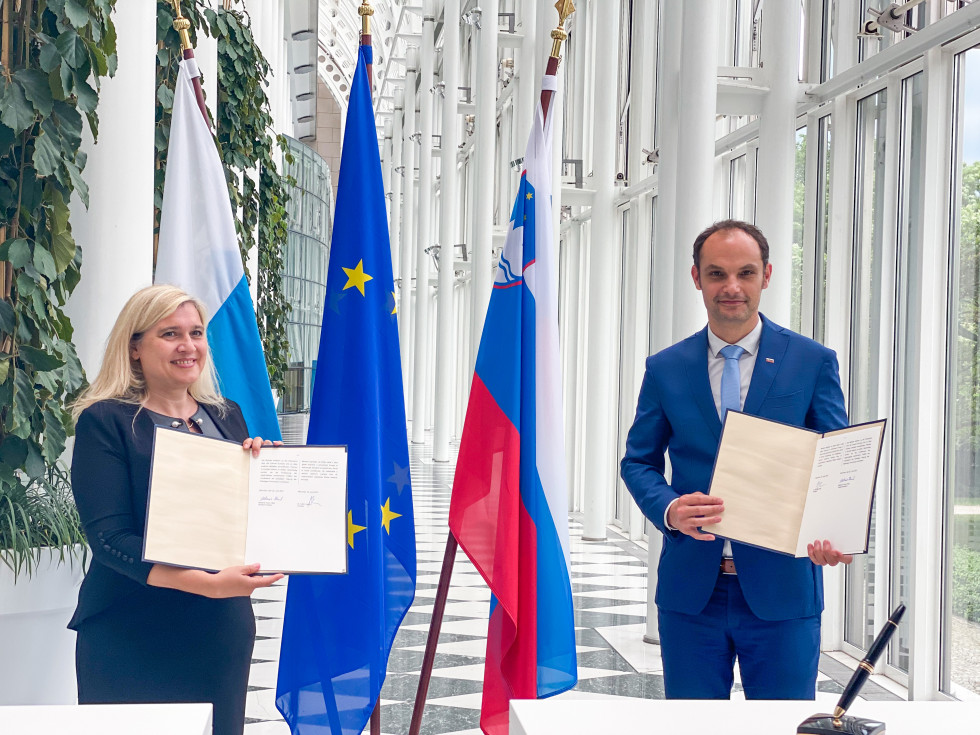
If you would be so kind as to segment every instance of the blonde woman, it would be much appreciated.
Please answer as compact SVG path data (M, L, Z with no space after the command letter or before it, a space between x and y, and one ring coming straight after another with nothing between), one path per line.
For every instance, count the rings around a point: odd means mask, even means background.
M257 455L265 441L250 437L238 405L221 397L209 357L203 304L176 287L161 285L141 289L128 300L112 329L100 372L75 405L76 435L72 464L73 491L94 559L80 589L78 605L69 627L77 632L76 667L80 703L213 702L215 735L239 735L243 732L245 698L255 627L249 596L255 589L271 585L283 575L256 576L259 564L230 568L214 573L143 562L142 554L153 432L156 425L237 441Z

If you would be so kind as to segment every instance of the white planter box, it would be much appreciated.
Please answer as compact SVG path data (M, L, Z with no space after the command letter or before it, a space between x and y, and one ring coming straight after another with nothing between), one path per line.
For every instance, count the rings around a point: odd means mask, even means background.
M77 603L78 589L83 577L83 568L79 561L61 563L58 552L43 552L39 567L30 577L22 571L15 584L13 572L0 561L0 705L75 704L77 699L74 659L75 633L65 628Z

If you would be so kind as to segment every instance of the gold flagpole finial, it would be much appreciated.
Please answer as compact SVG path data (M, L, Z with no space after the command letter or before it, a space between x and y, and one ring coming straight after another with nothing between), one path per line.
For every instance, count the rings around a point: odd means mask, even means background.
M176 14L176 18L173 24L174 29L179 33L183 50L190 50L193 48L189 36L190 21L185 18L182 14L180 6L180 0L171 0Z
M559 22L557 27L551 33L553 44L551 55L554 58L560 58L562 42L566 40L568 35L564 28L565 21L571 14L575 12L575 7L572 0L558 0L555 5L559 15Z
M358 13L361 17L362 21L362 35L370 35L370 18L375 12L367 0L363 0L358 9Z

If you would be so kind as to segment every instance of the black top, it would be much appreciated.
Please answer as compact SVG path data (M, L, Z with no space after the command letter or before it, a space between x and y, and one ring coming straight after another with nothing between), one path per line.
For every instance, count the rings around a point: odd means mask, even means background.
M93 552L93 560L80 589L78 605L68 627L74 630L84 621L145 586L152 564L141 560L146 516L155 420L139 405L116 400L106 400L91 405L82 412L77 423L71 470L73 492L85 533ZM217 406L202 405L203 409L224 436L231 440L242 441L249 436L240 408L233 402L227 400L223 416Z

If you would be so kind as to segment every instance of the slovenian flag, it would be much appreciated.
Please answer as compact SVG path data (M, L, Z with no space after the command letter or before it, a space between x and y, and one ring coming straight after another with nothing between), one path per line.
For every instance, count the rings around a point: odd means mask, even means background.
M281 436L254 310L238 244L225 174L213 137L197 101L194 80L201 75L192 56L181 61L174 97L156 269L153 282L175 285L204 302L209 314L208 339L222 394L240 404L250 435L276 440Z
M525 157L523 172L506 242L499 261L478 354L453 485L449 522L452 533L492 590L480 727L490 735L507 732L509 700L547 697L573 687L578 682L569 561L569 544L558 332L556 256L552 230L552 114L546 119L539 103ZM544 76L543 90L555 90L555 76Z

